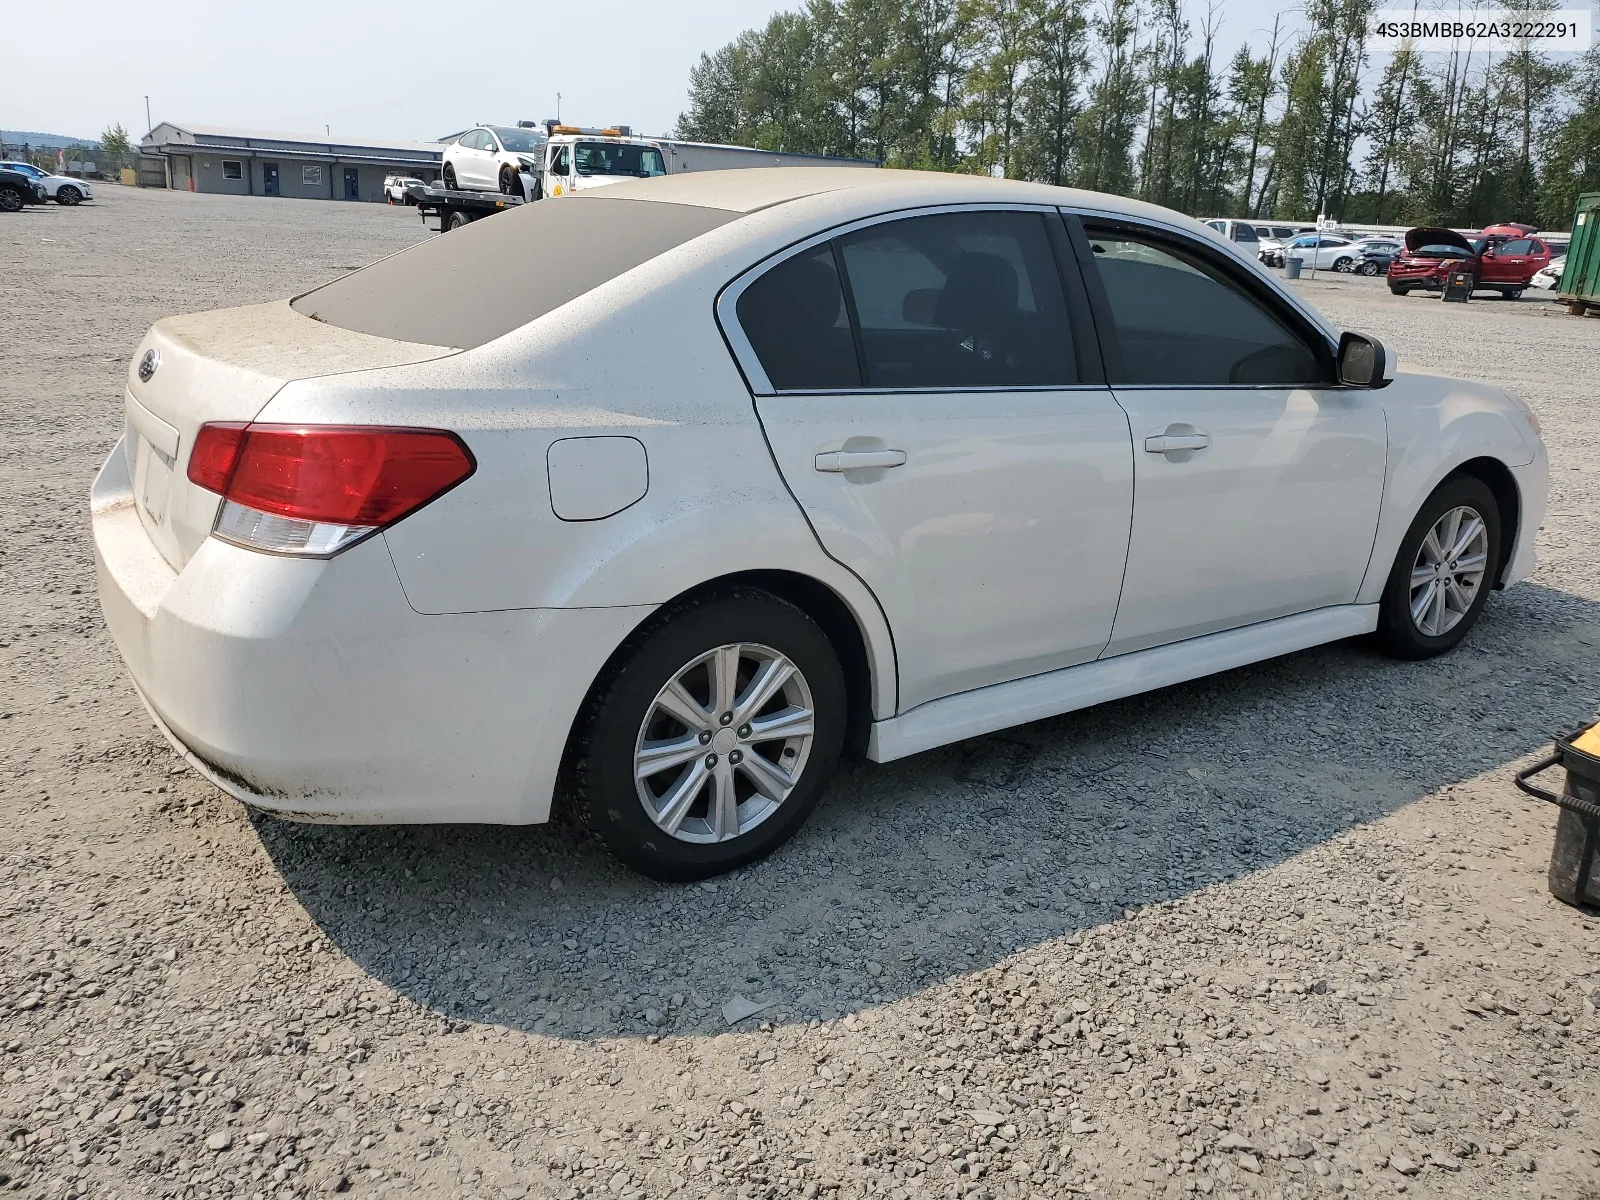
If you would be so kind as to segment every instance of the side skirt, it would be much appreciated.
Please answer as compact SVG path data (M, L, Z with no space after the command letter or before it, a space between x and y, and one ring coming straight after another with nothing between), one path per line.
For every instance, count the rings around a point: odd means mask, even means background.
M958 741L1206 676L1333 641L1373 632L1377 628L1378 604L1329 607L990 686L928 702L872 726L867 754L871 761L886 762Z

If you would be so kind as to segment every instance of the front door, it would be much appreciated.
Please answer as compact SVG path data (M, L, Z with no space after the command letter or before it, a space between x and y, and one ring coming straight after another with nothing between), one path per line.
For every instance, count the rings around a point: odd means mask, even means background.
M1336 387L1332 352L1319 333L1265 287L1195 239L1130 226L1085 224L1097 284L1117 345L1108 348L1108 375L1131 424L1136 498L1127 567L1108 656L1355 600L1373 547L1386 464L1386 420L1374 392Z
M344 195L345 200L359 200L359 170L355 167L343 167Z
M1486 252L1480 259L1479 284L1526 286L1537 267L1531 264L1535 244L1528 238L1506 241L1493 249L1492 253Z
M263 194L267 196L280 196L279 171L279 164L272 162L264 162L262 166L263 176Z
M737 299L737 320L761 364L756 407L776 462L826 551L857 574L876 595L894 635L902 711L930 699L1095 659L1108 641L1122 576L1132 504L1132 459L1126 418L1103 383L1086 383L1078 352L1092 335L1069 312L1049 235L1058 214L1036 210L970 209L875 223L800 251L747 286Z

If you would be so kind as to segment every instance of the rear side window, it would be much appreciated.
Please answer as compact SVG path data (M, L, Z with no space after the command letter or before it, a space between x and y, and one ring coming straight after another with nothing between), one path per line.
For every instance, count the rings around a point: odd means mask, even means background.
M858 388L861 380L855 344L831 244L824 244L783 261L746 288L737 303L737 318L773 387L778 390L833 390Z
M1042 214L1036 212L972 211L913 217L873 225L787 259L750 284L738 300L737 318L775 390L998 388L1069 385L1079 381L1077 359L1060 278Z
M510 332L659 255L737 218L740 214L720 209L647 201L577 196L562 201L527 204L431 239L297 297L291 304L297 312L339 327L392 339L470 349Z
M1073 384L1079 377L1059 274L1041 214L1032 212L975 211L914 217L882 224L844 236L839 245L859 323L868 386L876 388L1006 387Z
M1127 231L1086 227L1093 259L1111 311L1123 361L1123 378L1112 383L1177 386L1255 385L1299 386L1331 382L1326 355L1319 356L1302 336L1198 252L1169 241Z

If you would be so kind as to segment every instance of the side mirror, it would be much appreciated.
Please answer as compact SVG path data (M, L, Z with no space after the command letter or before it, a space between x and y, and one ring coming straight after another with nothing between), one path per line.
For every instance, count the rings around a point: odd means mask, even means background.
M1394 355L1377 339L1368 335L1347 331L1342 335L1338 355L1338 372L1340 380L1345 386L1367 389L1383 388L1393 381L1395 373Z

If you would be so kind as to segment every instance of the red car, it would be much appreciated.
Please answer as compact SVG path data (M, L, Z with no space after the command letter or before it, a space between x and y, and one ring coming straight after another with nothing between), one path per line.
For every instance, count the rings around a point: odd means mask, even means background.
M1451 230L1434 227L1418 227L1406 232L1403 251L1391 262L1388 272L1389 289L1398 296L1416 289L1440 292L1449 276L1456 271L1469 271L1474 277L1474 290L1495 290L1510 299L1518 298L1537 272L1547 266L1553 254L1541 239L1524 235L1508 238L1501 234L1480 235L1469 238Z

